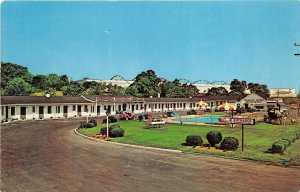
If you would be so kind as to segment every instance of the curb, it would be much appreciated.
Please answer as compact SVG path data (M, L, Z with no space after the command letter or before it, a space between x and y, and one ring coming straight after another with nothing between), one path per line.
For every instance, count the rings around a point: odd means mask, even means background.
M148 147L136 145L121 143L114 142L102 140L95 139L93 138L82 134L77 131L78 128L76 128L75 130L74 128L74 133L86 139L94 141L107 143L121 146L129 147L133 148L142 149L152 150L168 152L177 153L182 153L182 151L180 150L167 149L152 147Z

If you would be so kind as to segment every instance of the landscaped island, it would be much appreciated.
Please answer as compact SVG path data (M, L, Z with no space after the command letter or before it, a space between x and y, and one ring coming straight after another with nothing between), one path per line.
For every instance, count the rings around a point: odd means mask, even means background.
M254 125L245 126L245 140L244 151L241 150L242 133L240 127L231 128L227 127L196 126L190 125L180 125L166 124L163 128L147 129L144 122L141 122L132 120L130 121L119 121L117 124L126 131L124 137L113 138L111 141L115 142L131 144L154 147L180 150L184 152L191 153L208 154L231 157L241 159L247 159L269 163L280 165L290 165L293 159L300 156L300 139L294 139L299 136L300 130L300 125L275 125L264 123L258 123ZM195 147L185 146L184 144L187 136L192 135L200 135L203 140L203 144L207 146L208 142L206 138L207 133L211 131L218 131L222 133L223 138L228 137L234 137L238 139L239 143L239 148L234 151L225 151L211 147L205 147L199 146ZM289 144L282 154L273 154L268 151L276 141L281 141L281 140L289 142ZM99 124L95 127L86 129L78 129L79 132L85 135L92 136L98 134L101 128L106 126L106 124Z

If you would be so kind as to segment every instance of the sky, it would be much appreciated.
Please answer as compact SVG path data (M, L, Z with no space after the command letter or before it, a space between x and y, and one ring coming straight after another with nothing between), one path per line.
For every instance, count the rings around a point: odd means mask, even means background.
M293 53L300 53L300 47L295 47L294 43L300 44L300 1L249 1L213 1L154 1L150 2L134 1L123 2L119 1L102 2L98 1L81 2L59 1L37 2L5 1L1 7L1 61L15 63L28 67L33 74L47 74L51 73L66 74L74 80L78 80L84 77L99 79L109 79L115 75L120 75L129 80L134 78L138 73L150 69L154 70L159 77L163 77L171 81L175 79L186 79L192 82L199 80L214 81L224 81L229 83L235 78L252 82L267 84L269 88L295 88L298 92L300 85L300 57L296 57Z

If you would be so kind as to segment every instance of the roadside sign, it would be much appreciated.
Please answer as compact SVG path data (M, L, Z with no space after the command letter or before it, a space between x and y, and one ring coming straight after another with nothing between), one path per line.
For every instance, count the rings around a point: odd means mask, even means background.
M242 151L244 151L244 125L255 125L255 119L245 118L232 118L231 120L231 124L238 124L242 125Z
M231 120L231 124L235 124L248 125L255 125L255 119L245 118L232 118Z

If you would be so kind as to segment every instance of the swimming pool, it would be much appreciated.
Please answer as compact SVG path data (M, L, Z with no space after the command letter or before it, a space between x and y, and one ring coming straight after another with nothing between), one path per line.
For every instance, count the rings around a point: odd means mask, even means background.
M224 116L201 116L203 117L191 118L181 118L181 121L184 122L189 122L204 123L210 124L211 123L215 124L218 123L218 118L224 118ZM179 122L180 122L180 118L179 118L177 119L175 120Z

